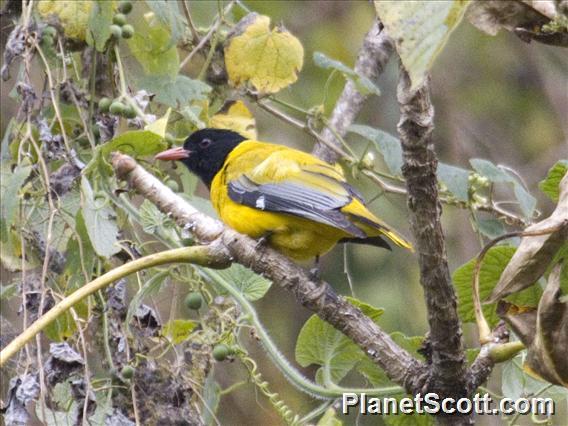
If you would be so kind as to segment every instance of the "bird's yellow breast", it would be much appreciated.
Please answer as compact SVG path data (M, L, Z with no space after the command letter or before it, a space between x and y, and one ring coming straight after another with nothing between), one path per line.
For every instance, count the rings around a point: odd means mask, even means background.
M242 142L226 159L224 166L215 177L211 186L211 200L222 221L237 231L254 238L268 237L269 245L288 256L297 260L309 259L327 252L342 238L347 237L346 233L333 227L289 214L265 211L236 203L228 197L228 182L246 173L259 180L279 181L293 175L297 166L314 158L305 153L307 158L303 159L302 153L282 146L252 141ZM341 176L337 169L330 166L324 166L333 172ZM275 155L282 154L282 161L275 160ZM290 153L299 158L291 158Z

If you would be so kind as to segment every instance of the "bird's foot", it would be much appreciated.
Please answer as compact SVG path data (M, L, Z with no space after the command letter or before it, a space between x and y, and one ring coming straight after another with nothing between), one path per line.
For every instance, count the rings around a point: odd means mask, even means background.
M271 232L267 232L258 239L256 244L255 247L256 250L266 247L268 245L269 239L273 233Z
M320 257L318 254L315 259L314 266L314 267L309 270L309 275L311 280L318 282L321 281L321 276L320 267L319 263Z

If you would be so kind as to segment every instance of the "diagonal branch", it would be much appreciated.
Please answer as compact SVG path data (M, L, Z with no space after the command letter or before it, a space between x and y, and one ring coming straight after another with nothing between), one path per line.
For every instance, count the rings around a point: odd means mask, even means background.
M115 153L112 163L119 178L126 180L139 193L152 202L163 212L171 215L178 224L191 232L202 242L209 242L212 255L219 261L223 258L237 262L268 278L293 294L298 302L315 313L351 339L396 383L402 386L410 393L418 393L424 384L427 376L427 367L397 345L390 336L357 308L335 293L328 283L314 281L308 273L286 257L267 247L260 249L256 241L224 226L219 222L199 212L135 162L130 156Z
M429 79L421 88L414 92L410 92L410 80L405 69L401 66L399 83L397 93L401 114L398 128L404 156L403 173L407 186L411 228L416 241L416 249L419 256L420 274L428 311L428 316L432 354L432 384L441 395L458 395L465 393L467 369L462 338L462 331L456 308L456 297L450 275L447 259L444 236L441 224L441 205L438 194L436 174L437 160L432 140L434 110L430 100Z
M367 96L360 93L352 81L347 81L343 91L333 110L328 126L321 132L321 137L326 143L318 142L313 151L314 155L330 163L336 162L339 157L337 152L325 145L331 145L341 148L341 144L329 127L333 128L340 136L344 136L350 126L361 109ZM359 52L354 69L356 73L368 78L372 81L376 80L382 72L394 50L394 44L385 32L381 30L381 23L377 19L366 35L362 46Z

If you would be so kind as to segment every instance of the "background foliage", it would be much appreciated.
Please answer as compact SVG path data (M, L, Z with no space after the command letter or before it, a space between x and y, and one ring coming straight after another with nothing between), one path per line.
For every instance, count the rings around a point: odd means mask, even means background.
M181 167L168 169L151 161L151 155L172 144L179 144L189 132L205 125L239 127L262 139L310 151L315 141L309 134L268 113L256 96L278 92L276 106L293 115L327 116L331 111L347 79L355 81L359 91L372 95L346 138L357 159L372 150L376 169L400 183L401 150L396 138L398 64L392 59L378 82L367 81L352 70L361 41L377 14L368 2L296 2L258 1L239 4L203 1L189 3L198 36L209 36L210 43L197 54L179 2L137 2L119 29L132 37L113 37L116 2L79 2L60 10L66 2L44 1L33 11L39 54L8 67L12 79L2 84L2 344L40 309L122 262L185 240L189 237L146 200L124 197L105 158L116 149L133 155L198 208L212 214L205 189ZM515 228L476 209L490 193L524 222L547 216L552 211L565 162L558 163L540 186L558 160L566 157L568 98L565 88L568 63L557 47L523 43L507 31L491 37L463 22L451 35L432 68L433 102L436 108L435 144L441 161L439 180L451 205L444 205L444 225L468 348L477 347L469 290L473 265L469 263L487 240ZM239 312L232 303L214 297L224 292L209 285L197 269L184 266L148 271L127 279L121 318L104 313L114 294L101 294L65 315L46 332L46 342L69 340L89 362L97 401L110 401L112 381L103 363L117 364L121 385L128 390L127 365L143 366L148 355L161 361L180 358L181 346L194 342L208 346L227 345L235 362L215 362L214 375L195 404L207 400L221 424L278 424L282 420L265 397L247 357L255 361L262 376L295 413L307 413L318 404L289 384L245 326L235 340ZM282 290L236 265L220 275L236 285L255 309L283 355L308 376L325 385L327 379L347 385L384 385L388 382L350 341L294 303ZM428 328L415 257L399 249L389 253L366 247L337 248L322 260L323 277L341 293L365 301L364 310L414 352ZM248 53L238 39L258 29L264 29L262 41L273 43L283 59L285 77L276 83L248 76L247 60L260 54L256 45ZM383 193L352 166L350 179L365 195L375 213L408 235L404 196ZM529 395L547 386L523 373L521 356L496 369L488 386L494 393L507 396ZM491 250L482 270L482 295L489 294L514 250L515 240ZM59 383L49 415L64 416L72 400L69 387ZM136 336L123 356L108 355L101 341L111 339L113 345L129 332ZM232 83L247 81L255 96L243 95L224 84L223 40L234 36L224 49L227 71ZM536 306L541 293L538 285L514 296L513 302ZM189 310L182 301L189 294L199 293L210 307ZM99 345L85 357L76 325L89 324L81 332ZM248 109L239 104L229 113L216 115L227 98L245 100ZM15 45L8 38L12 24L8 16L2 16L2 47ZM245 30L235 25L250 9L261 15ZM563 403L558 410L566 414L566 391L556 387L545 390ZM15 363L2 374L2 395L7 395L8 379L14 376ZM27 352L18 362L36 363L36 354ZM92 416L103 416L110 405L100 403ZM59 31L54 37L44 30L48 21ZM486 314L493 324L497 318L488 304ZM103 96L121 104L102 106ZM78 45L63 44L62 33ZM21 291L29 294L22 310ZM273 67L270 56L262 67ZM494 424L497 419L484 419L481 423ZM454 206L468 202L469 210ZM63 25L52 21L54 14Z

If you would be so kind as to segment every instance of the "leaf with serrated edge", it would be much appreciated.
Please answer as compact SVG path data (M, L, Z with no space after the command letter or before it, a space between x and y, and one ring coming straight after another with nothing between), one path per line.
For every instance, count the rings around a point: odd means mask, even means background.
M541 191L548 195L554 202L558 201L559 197L559 186L562 179L568 171L568 160L561 160L554 165L548 172L547 177L539 183L539 187Z
M255 301L260 299L264 296L271 286L271 281L255 273L249 269L239 264L234 264L229 268L218 272L221 275L235 287L241 291L247 300L251 301Z
M337 383L362 359L366 356L361 349L354 344L351 340L315 315L304 324L297 339L295 355L298 363L305 367L312 364L323 366L318 370L317 379L325 378L325 372L329 372L329 378L332 382ZM352 298L348 298L349 302L358 307L367 316L376 322L384 311Z
M234 36L230 37L225 46L225 62L229 80L233 85L238 87L249 85L259 93L275 93L295 82L298 74L303 65L303 47L299 40L283 28L279 27L271 30L269 17L252 13L243 18L237 25Z
M487 298L495 286L506 266L515 252L515 248L510 246L497 246L491 248L486 254L482 263L479 276L480 292L481 301ZM463 322L475 322L472 293L472 284L475 258L453 271L453 279L457 292L458 302L458 312ZM540 296L542 292L538 286L534 287L511 297L511 302L524 306L537 306ZM499 319L495 311L495 304L487 304L483 306L484 315L492 327L496 325Z

